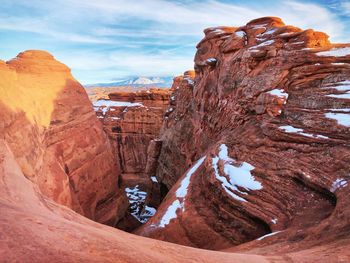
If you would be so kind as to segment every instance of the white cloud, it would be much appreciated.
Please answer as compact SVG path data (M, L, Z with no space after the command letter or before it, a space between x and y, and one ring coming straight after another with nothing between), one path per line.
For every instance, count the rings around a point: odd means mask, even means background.
M350 2L342 2L341 5L343 11L345 15L350 16Z
M240 26L255 18L263 16L279 16L288 24L294 25L304 29L310 28L330 34L332 41L349 41L349 35L337 12L350 13L350 3L346 2L342 4L342 11L330 9L318 4L298 1L277 1L272 5L249 1L245 4L225 3L215 0L190 1L185 4L178 1L154 0L133 1L127 0L100 0L96 1L76 0L53 0L49 1L35 0L21 0L15 1L3 0L0 10L0 30L11 30L15 32L27 32L36 33L35 37L44 37L48 49L54 51L56 56L63 62L73 68L73 72L78 72L84 82L91 82L95 71L97 79L104 78L108 81L114 78L135 74L144 75L171 75L180 73L192 67L196 43L203 37L203 28L220 25ZM30 43L30 38L27 43L21 43L25 50ZM25 9L26 16L23 15Z

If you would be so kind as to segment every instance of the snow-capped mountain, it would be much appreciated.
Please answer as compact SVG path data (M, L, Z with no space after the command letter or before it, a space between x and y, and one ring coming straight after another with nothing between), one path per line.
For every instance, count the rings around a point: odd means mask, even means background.
M171 87L173 79L173 77L149 77L140 76L136 77L132 77L130 78L109 83L103 83L89 84L84 86L87 87L98 87L96 86L103 87L113 87L124 86L141 87L145 86L146 87Z

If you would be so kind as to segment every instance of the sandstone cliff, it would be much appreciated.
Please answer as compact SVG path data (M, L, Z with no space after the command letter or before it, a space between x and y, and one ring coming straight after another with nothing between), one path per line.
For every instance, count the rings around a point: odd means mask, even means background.
M160 138L163 144L158 162L157 179L167 185L171 190L153 218L137 232L142 235L201 248L222 249L253 241L230 250L268 254L283 253L305 249L315 251L340 246L349 242L349 230L346 223L349 219L350 212L347 204L350 155L349 141L350 114L350 45L333 45L324 33L287 26L279 18L260 18L238 28L220 27L207 29L203 40L198 44L195 59L195 75L189 73L176 79L173 87L175 102L172 112L163 127ZM337 258L336 251L327 251L328 260Z
M146 169L148 159L152 159L152 154L147 152L151 141L159 136L159 132L164 119L164 115L169 104L170 93L170 89L151 89L132 92L128 91L115 91L108 94L109 99L104 99L93 101L94 108L98 117L101 121L106 132L114 148L114 154L118 161L121 172L121 186L126 189L130 202L130 212L135 216L138 221L144 222L143 218L145 201L152 206L148 207L153 212L145 214L146 218L153 214L154 209L153 207L158 205L160 201L159 192L159 185L152 182L151 177L154 178L155 170L150 169ZM117 227L128 230L132 230L139 225L137 222L131 223L133 218L126 218L127 224L123 223Z
M160 138L150 143L146 173L157 169L157 181L171 189L154 217L137 232L142 235L196 247L221 250L225 252L200 250L130 235L116 229L96 223L76 213L69 208L102 222L111 222L113 218L120 216L114 209L97 209L113 203L123 206L123 201L116 201L118 175L111 180L108 172L117 170L111 147L82 90L80 85L71 77L68 69L44 52L30 51L7 63L0 61L1 122L0 155L0 262L274 262L350 262L350 244L348 196L349 192L349 136L350 46L331 44L325 34L286 26L278 18L261 18L239 28L220 27L207 29L203 40L199 43L195 61L195 70L175 79L169 108L166 114ZM111 199L96 200L107 192L109 182L111 186ZM100 155L106 155L108 162L92 162ZM86 168L88 172L73 178L71 174ZM80 189L85 189L87 196L83 195Z
M187 248L155 240L138 237L110 227L96 223L46 198L38 192L34 184L26 179L11 150L3 139L0 139L0 229L1 236L0 243L0 262L21 262L25 263L40 262L68 262L72 263L76 262L113 263L125 262L136 263L147 262L151 263L160 262L213 262L217 260L226 263L237 262L244 259L247 263L260 262L268 262L262 256L250 255L242 255L230 253L218 253Z
M103 223L114 224L122 215L127 203L122 195L118 195L118 179L120 172L114 158L111 146L101 124L97 119L83 87L72 77L69 68L54 59L49 53L41 51L27 51L19 54L15 59L0 64L0 116L1 120L0 133L11 149L25 176L38 186L42 194L60 204L64 205L89 218Z

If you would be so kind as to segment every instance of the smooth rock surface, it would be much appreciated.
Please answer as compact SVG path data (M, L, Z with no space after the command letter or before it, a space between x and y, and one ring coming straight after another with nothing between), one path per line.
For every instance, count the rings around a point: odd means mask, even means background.
M32 50L20 53L16 58L0 65L0 115L1 123L0 130L1 138L6 140L25 176L38 186L42 194L60 204L64 205L89 218L103 223L112 224L123 216L127 203L123 193L119 194L118 185L118 178L120 174L111 146L101 124L96 117L90 102L83 88L72 76L69 68L54 59L48 52Z

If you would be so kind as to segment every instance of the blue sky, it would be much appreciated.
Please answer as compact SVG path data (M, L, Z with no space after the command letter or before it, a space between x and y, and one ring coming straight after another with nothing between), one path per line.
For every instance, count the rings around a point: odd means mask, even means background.
M177 75L192 67L196 44L203 36L203 28L221 25L240 26L255 18L263 16L279 16L287 23L306 29L311 28L328 33L333 42L350 42L350 1L335 0L285 1L255 0L251 1L231 0L177 0L171 1L157 0L21 0L0 0L0 58L4 60L11 59L23 50L34 49L41 49L49 51L58 59L70 67L75 77L84 84L102 82L109 82L136 75L149 76L162 76Z

